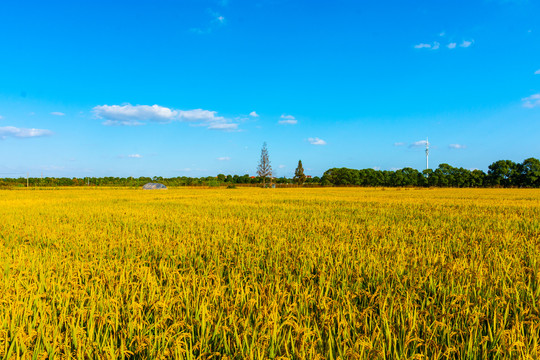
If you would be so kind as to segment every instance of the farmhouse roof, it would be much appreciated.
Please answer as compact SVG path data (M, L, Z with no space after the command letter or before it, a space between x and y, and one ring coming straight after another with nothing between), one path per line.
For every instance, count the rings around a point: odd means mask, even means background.
M164 185L160 183L148 183L142 186L144 187L141 187L145 190L163 190L168 188Z

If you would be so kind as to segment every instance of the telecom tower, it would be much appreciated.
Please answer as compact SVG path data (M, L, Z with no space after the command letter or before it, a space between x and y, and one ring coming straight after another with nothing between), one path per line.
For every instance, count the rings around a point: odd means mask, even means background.
M429 142L427 137L426 139L426 147L425 151L426 157L426 170L429 169Z

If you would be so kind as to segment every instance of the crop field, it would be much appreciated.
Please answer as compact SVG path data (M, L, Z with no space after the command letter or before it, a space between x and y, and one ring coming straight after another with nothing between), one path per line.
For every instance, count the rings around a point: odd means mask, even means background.
M540 357L540 190L514 189L384 189L353 188L271 189L205 189L181 188L162 191L90 188L86 189L0 190L0 359L321 359L535 359Z

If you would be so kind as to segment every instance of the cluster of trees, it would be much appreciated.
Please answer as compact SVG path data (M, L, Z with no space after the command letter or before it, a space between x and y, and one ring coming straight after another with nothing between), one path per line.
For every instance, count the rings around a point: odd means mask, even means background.
M453 167L447 164L440 164L436 170L427 169L421 172L411 168L405 168L394 171L385 171L370 169L359 170L344 168L333 168L326 171L321 179L321 185L346 186L354 185L359 186L425 186L448 187L490 187L494 186L509 187L540 187L540 161L535 158L528 158L519 164L509 160L500 160L489 165L487 174L480 170L471 170Z
M264 142L261 151L261 155L257 170L258 179L262 179L263 186L265 186L266 178L270 179L270 185L274 179L272 178L273 172L270 161L266 142ZM317 185L321 179L315 178L307 177L304 173L303 165L300 159L298 165L295 171L295 174L292 181L283 177L276 180L276 183L281 184L288 184L293 183L300 186L306 183L314 183L316 179Z
M242 176L219 174L215 177L175 177L169 178L157 177L121 178L117 177L85 178L8 178L0 179L0 187L25 186L43 186L47 187L64 186L116 186L139 187L149 182L158 182L168 186L216 186L246 184L266 186L267 181L281 184L336 186L406 186L467 187L487 187L491 186L512 187L540 187L540 161L535 158L529 158L518 164L509 160L500 160L489 165L487 174L480 170L471 170L453 167L447 164L440 164L436 170L427 169L421 172L409 167L393 171L366 169L359 170L344 168L334 168L327 170L321 178L305 176L302 161L298 162L294 177L290 179L285 177L274 178L265 142L262 149L256 177L246 174Z
M88 186L100 186L139 187L149 182L158 182L168 186L217 186L240 185L261 185L269 179L257 176L243 175L230 175L220 174L216 176L200 177L188 177L184 176L167 178L159 177L102 177L76 178L68 178L64 177L60 178L49 177L41 178L28 178L28 185L31 187ZM27 183L27 178L0 178L0 187L26 187ZM295 180L281 176L280 178L273 178L272 182L278 184L296 184ZM312 185L320 184L320 177L306 178L305 184Z

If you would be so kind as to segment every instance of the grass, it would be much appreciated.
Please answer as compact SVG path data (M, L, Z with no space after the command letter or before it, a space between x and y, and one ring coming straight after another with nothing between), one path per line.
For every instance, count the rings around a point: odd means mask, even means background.
M540 190L515 189L369 189L353 188L275 189L242 188L236 189L180 189L153 191L121 189L4 190L0 192L0 358L149 359L256 359L279 358L302 359L433 359L538 358L540 334L540 261Z

